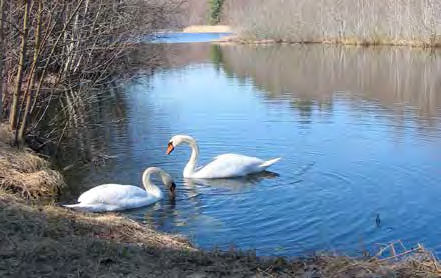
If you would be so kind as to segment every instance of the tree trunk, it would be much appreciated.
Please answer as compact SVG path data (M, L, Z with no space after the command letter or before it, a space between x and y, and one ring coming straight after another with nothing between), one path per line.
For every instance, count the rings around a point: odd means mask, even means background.
M23 74L23 69L25 61L26 51L26 44L27 40L28 26L29 8L31 0L26 0L24 5L23 29L21 35L21 42L20 51L19 56L20 54L19 62L16 79L16 84L15 89L13 94L13 98L12 105L9 117L10 124L12 129L14 129L17 127L18 117L18 105L21 89Z
M5 74L4 76L3 72L3 64L5 55L4 54L4 32L3 28L4 12L4 0L0 0L0 122L2 121L3 117L3 100L2 102L3 96L3 86Z
M22 122L19 130L18 139L19 144L24 144L24 134L29 120L31 104L33 96L33 89L37 64L38 56L39 58L40 48L41 22L41 18L43 9L43 5L42 1L39 1L35 35L35 41L34 52L29 81L27 88L26 97L26 104L25 109L23 113Z

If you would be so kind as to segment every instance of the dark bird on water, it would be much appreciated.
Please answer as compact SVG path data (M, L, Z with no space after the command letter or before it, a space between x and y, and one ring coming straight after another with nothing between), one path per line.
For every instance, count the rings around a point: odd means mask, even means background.
M376 223L377 227L379 227L381 222L380 216L381 215L377 213L376 216Z

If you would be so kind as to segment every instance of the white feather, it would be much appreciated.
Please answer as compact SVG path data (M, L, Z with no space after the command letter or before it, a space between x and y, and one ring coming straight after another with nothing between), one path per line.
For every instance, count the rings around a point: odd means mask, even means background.
M103 184L90 189L80 195L77 204L69 205L64 205L65 207L92 212L117 211L147 206L156 202L163 198L163 194L158 187L150 183L150 174L158 172L162 175L168 175L159 168L151 167L143 173L143 183L145 187L145 190L139 187L131 185L111 184ZM171 178L167 180L172 182Z
M266 161L256 157L252 157L238 154L229 153L216 156L213 161L201 167L197 167L197 162L199 151L196 141L192 137L184 135L175 135L170 141L174 147L184 142L190 145L192 149L192 154L189 161L185 167L183 174L185 178L200 178L204 179L217 178L223 178L240 177L256 173L263 171L281 159L282 158L278 158Z

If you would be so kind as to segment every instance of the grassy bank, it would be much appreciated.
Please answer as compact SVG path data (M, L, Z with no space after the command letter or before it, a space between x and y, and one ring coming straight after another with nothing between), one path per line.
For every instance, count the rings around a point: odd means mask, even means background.
M231 43L256 45L275 44L321 44L326 45L361 46L403 46L425 48L441 47L441 43L433 43L424 41L410 40L392 40L384 38L384 39L369 40L361 39L355 37L347 38L334 38L330 39L328 38L312 40L301 40L281 39L265 38L261 38L242 33L238 33L240 34L225 37L220 39L214 42L221 44L226 44Z
M33 199L52 198L56 196L64 185L64 180L60 173L51 169L48 162L44 159L34 154L28 149L18 149L13 146L14 142L14 138L13 133L7 124L0 124L0 190L10 193L25 199Z
M0 196L0 217L2 224L0 228L0 277L7 277L224 277L438 277L435 263L428 253L417 253L406 259L395 261L382 261L374 258L359 260L341 256L318 256L287 261L280 258L263 259L250 254L234 252L204 252L196 249L187 241L179 237L156 232L152 227L142 225L113 214L102 214L96 215L79 213L53 206L29 205L18 198L2 192Z
M281 258L260 258L251 253L208 251L202 251L195 248L186 240L178 236L161 233L147 225L142 225L115 214L87 214L69 210L53 205L43 205L35 202L31 203L28 199L53 197L63 183L60 174L48 168L48 164L28 150L17 151L8 144L8 132L1 128L2 141L0 145L1 173L18 171L23 171L17 179L9 179L8 186L4 185L5 175L1 174L0 205L0 277L439 277L438 264L429 253L421 248L392 256L382 260L372 257L357 259L341 256L318 256L288 260ZM29 179L40 171L46 172L52 182L48 183L46 178ZM21 158L14 160L16 156Z
M231 3L230 14L232 24L244 42L258 41L263 42L314 43L325 43L355 45L406 45L424 47L441 47L441 37L439 33L441 25L438 15L441 8L441 3L434 1L417 1L393 0L385 2L378 0L346 0L292 1L276 0L272 1L256 0L237 4ZM234 5L238 5L237 10Z

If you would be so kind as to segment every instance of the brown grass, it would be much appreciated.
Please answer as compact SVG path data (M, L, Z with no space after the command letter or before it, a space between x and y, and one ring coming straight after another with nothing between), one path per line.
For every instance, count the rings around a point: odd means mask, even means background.
M260 258L251 253L232 251L225 252L215 251L204 252L196 249L186 240L178 236L164 234L156 231L149 226L142 225L114 214L86 214L52 206L31 206L19 198L0 192L0 277L439 277L440 273L438 263L429 252L419 247L381 259L374 257L359 259L334 255L324 255L288 260L281 258Z
M316 40L300 41L285 39L255 39L243 37L239 35L231 35L214 41L214 43L225 44L229 44L234 43L247 45L272 44L304 44L302 45L310 44L325 44L355 46L361 46L365 47L370 46L404 46L420 48L426 48L441 47L441 43L436 43L423 41L411 40L388 40L384 39L372 40L368 41L355 38L330 39L322 40Z
M44 159L35 154L30 149L19 149L12 146L12 140L13 136L7 125L0 125L0 189L16 194L27 199L33 199L48 198L56 196L63 185L64 187L64 180L60 173L49 168L49 163Z

